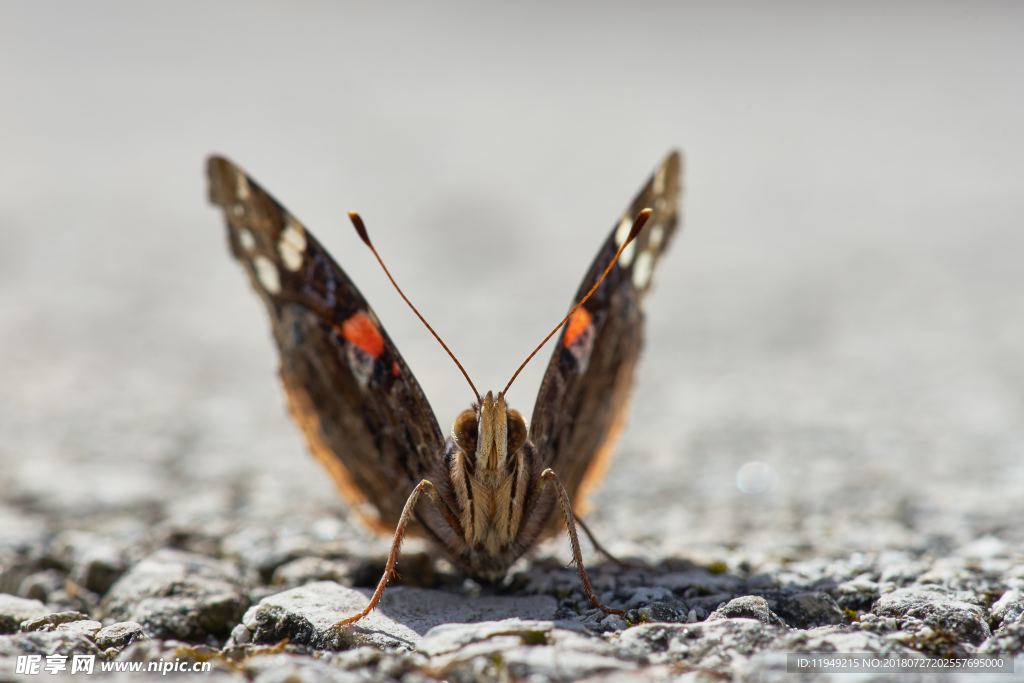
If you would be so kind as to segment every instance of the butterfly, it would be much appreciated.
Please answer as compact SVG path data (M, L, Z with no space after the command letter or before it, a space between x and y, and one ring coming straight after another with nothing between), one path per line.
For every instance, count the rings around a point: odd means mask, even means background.
M602 477L626 417L636 367L643 341L643 305L656 266L679 228L681 156L674 150L661 163L611 230L584 277L567 315L524 361L503 390L481 396L462 365L396 283L376 249L359 214L349 214L355 228L401 296L454 360L476 396L471 407L457 415L446 438L417 380L361 292L306 227L234 163L217 155L208 160L210 200L224 211L231 254L242 264L251 284L266 306L280 357L280 375L291 416L304 435L311 452L371 529L394 535L385 570L365 609L337 623L338 627L358 621L376 606L395 571L403 538L408 534L430 538L464 573L487 582L502 578L513 562L540 541L566 528L578 574L589 601L605 613L623 614L597 599L582 561L576 523L591 535L574 510L580 510L588 490ZM509 388L524 366L555 333L559 336L539 389L529 425L506 401Z

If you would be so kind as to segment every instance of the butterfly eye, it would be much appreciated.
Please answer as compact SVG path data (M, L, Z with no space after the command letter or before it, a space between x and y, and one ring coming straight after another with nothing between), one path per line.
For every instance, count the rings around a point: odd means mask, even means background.
M522 416L518 411L510 410L507 414L507 429L508 453L512 454L519 450L525 443L527 436L527 428L524 420Z
M478 422L476 414L473 410L466 410L458 415L453 426L452 435L456 443L462 451L470 454L475 453L477 445L478 427Z

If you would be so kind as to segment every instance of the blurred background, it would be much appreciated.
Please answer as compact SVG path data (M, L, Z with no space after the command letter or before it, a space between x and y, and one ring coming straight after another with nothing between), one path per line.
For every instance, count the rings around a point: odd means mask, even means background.
M5 543L98 520L205 521L239 508L252 518L313 508L344 516L344 507L285 416L266 315L227 251L222 217L207 204L203 160L214 151L231 156L311 228L365 293L430 396L443 428L471 398L459 374L389 286L343 217L359 209L396 276L483 387L498 387L564 309L600 242L647 175L672 146L685 153L684 231L662 263L648 307L648 340L628 429L595 507L596 529L620 552L699 555L725 546L747 557L845 553L998 539L1018 543L1024 533L1024 271L1024 130L1024 6L1014 2L529 4L525 5L194 2L155 4L4 2L0 8L0 533ZM528 415L545 362L540 360L519 381L509 398Z

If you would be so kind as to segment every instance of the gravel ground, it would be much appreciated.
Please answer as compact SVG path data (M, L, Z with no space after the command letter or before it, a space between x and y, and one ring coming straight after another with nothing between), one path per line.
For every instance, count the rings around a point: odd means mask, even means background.
M12 675L17 654L93 654L110 661L209 660L212 680L788 680L785 653L831 651L923 656L1003 655L1024 672L1024 297L1024 231L1021 9L979 2L970 13L935 3L924 26L909 5L887 16L789 8L749 17L789 27L781 42L721 11L644 12L636 20L652 27L645 49L627 49L616 14L593 11L585 28L567 6L542 21L509 11L425 13L409 5L401 22L315 4L302 16L266 5L192 5L158 18L126 4L98 4L93 11L13 3L0 40L0 75L17 105L0 112L5 138L0 178L0 681ZM665 260L649 305L648 342L629 426L589 518L597 535L632 568L612 566L584 547L601 600L628 610L625 619L598 614L584 601L563 539L544 544L497 588L469 583L418 542L407 543L399 583L369 620L339 637L326 627L363 600L381 572L387 543L362 530L303 447L283 409L265 317L227 254L220 217L204 201L202 158L213 150L230 153L319 234L373 302L447 424L468 399L460 378L392 293L339 215L360 208L395 273L483 384L496 384L562 310L606 228L668 146L679 144L687 155L686 229ZM543 362L517 383L512 403L528 413ZM503 87L483 95L468 86L492 78ZM508 36L539 25L524 46ZM388 54L353 66L353 55ZM717 35L737 51L724 56Z

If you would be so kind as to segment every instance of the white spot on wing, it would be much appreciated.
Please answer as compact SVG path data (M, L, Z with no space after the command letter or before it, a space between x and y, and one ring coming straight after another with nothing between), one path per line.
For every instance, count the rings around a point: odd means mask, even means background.
M372 376L374 367L374 358L353 343L346 343L346 353L349 365L352 372L361 388L366 388Z
M254 268L256 272L257 278L262 287L271 294L275 294L279 293L281 289L279 272L273 262L267 257L261 255L256 257L253 261Z
M622 219L615 233L615 242L617 247L621 247L628 237L634 223L634 219L626 214ZM635 241L624 249L619 259L619 265L624 268L629 266L632 262L635 254L636 245Z
M634 241L625 248L620 256L619 261L620 266L624 268L629 266L632 262L636 251L636 242Z
M660 249L664 239L664 228L660 225L653 225L648 230L649 248L656 251Z
M643 251L637 257L633 270L633 283L636 288L642 290L646 288L650 281L653 270L653 257L651 251Z
M628 216L623 216L619 225L615 233L615 243L617 247L620 247L627 238L632 227L633 219Z
M296 271L302 266L306 244L306 240L303 228L289 216L287 220L287 226L280 236L278 243L278 251L286 267L292 271Z
M245 252L250 252L254 249L256 244L255 239L251 231L245 228L240 228L238 231L238 236L239 242Z
M662 165L658 170L655 177L653 185L653 191L657 194L662 194L665 189L665 184L667 172L667 165Z
M235 181L236 187L235 194L239 199L246 200L251 196L251 189L247 178L244 173L236 169L235 170Z

